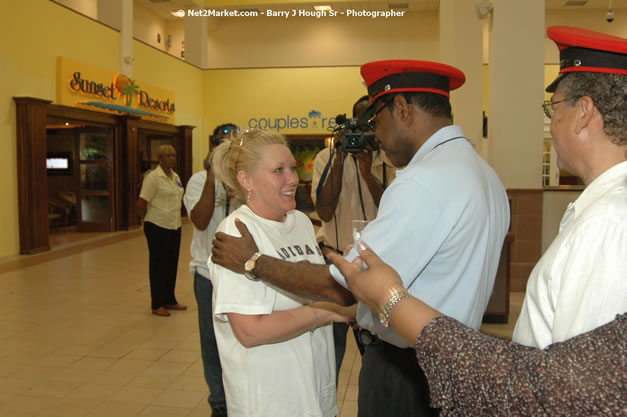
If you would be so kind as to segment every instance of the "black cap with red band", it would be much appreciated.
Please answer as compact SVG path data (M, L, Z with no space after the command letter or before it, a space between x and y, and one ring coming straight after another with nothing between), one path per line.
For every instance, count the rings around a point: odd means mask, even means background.
M546 88L546 92L554 92L562 79L567 75L574 72L589 72L610 73L627 75L627 39L585 29L565 26L552 26L547 29L548 37L556 43L560 52L560 75Z
M371 106L366 111L364 115L366 120L372 112L374 102L384 95L392 93L413 92L423 92L439 94L449 98L449 92L462 86L465 81L465 75L458 69L448 65L434 62L413 60L387 60L367 63L361 66L361 74L366 83Z

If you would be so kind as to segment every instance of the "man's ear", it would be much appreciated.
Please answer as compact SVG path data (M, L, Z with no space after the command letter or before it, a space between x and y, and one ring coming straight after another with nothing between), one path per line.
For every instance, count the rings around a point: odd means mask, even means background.
M593 117L595 112L598 111L595 106L594 102L592 98L588 96L582 96L578 101L576 105L576 110L575 131L578 135L585 128L586 128L591 121Z
M397 111L401 120L403 121L408 119L410 111L409 105L405 97L400 94L399 94L394 97L394 107L395 111Z

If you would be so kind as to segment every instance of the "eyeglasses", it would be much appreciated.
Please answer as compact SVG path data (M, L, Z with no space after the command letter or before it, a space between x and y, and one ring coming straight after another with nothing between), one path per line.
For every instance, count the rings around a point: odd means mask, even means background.
M368 127L372 129L372 130L376 130L376 119L378 115L382 110L386 108L386 106L392 102L394 100L389 100L384 103L384 105L380 108L368 119L367 123Z
M549 100L545 100L542 105L542 106L544 113L547 117L547 118L551 119L554 112L554 105L563 102L567 100L565 99L563 100L556 101L554 102Z

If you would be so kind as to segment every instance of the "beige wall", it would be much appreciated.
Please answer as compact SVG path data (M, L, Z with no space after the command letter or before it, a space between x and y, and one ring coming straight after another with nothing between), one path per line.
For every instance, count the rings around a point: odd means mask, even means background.
M220 18L209 28L209 68L231 68L343 66L360 65L365 62L384 59L414 59L437 60L439 56L438 44L439 36L438 13L408 13L407 17L383 19L338 17L321 19L309 18L269 18L265 17L245 18Z
M13 96L28 96L51 100L56 100L56 56L64 56L117 73L119 60L119 33L48 0L30 0L26 2L5 2L3 11L5 18L0 26L0 35L11 42L3 42L0 48L0 111L0 136L8 153L4 164L0 164L0 193L3 197L0 208L0 258L19 253L19 234L18 227L16 117ZM176 97L177 123L198 126L194 131L194 143L201 143L208 135L204 129L202 88L203 72L196 68L135 41L134 50L135 57L134 78L173 91Z

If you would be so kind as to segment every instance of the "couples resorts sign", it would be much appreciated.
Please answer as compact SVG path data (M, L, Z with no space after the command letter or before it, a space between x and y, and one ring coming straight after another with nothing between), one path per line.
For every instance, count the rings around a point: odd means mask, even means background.
M63 57L57 57L57 103L69 106L80 107L112 113L135 115L144 118L167 123L175 123L175 102L173 93L129 78L122 74L118 74Z

